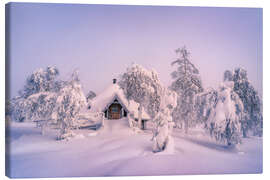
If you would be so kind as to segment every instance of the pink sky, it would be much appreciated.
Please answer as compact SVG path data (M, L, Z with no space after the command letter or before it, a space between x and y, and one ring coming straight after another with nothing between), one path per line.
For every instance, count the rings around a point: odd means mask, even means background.
M170 73L175 69L170 64L176 57L174 50L185 45L191 52L191 60L200 71L204 87L216 87L222 81L224 70L242 67L247 70L249 79L258 91L262 95L262 9L256 8L216 8L182 7L128 6L51 4L12 3L10 14L10 50L11 54L10 63L11 96L15 96L23 86L26 78L31 72L38 68L44 68L52 64L59 68L61 77L67 77L75 68L79 70L81 79L85 92L92 90L98 93L111 83L113 79L123 72L133 61L148 68L154 68L159 74L161 81L168 86L171 82Z

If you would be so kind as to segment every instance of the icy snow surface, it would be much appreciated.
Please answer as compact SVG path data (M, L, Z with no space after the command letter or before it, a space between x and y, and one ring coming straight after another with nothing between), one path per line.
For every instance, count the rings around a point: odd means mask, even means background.
M35 128L35 124L27 123L12 123L10 137L6 138L10 145L10 150L8 154L10 159L10 177L57 177L110 176L143 175L170 175L193 174L239 173L262 173L262 138L252 137L243 140L243 143L236 149L229 149L208 138L201 130L197 129L190 130L191 135L185 135L179 130L174 130L172 136L174 140L175 148L174 154L159 153L157 154L152 153L152 143L151 139L152 135L150 130L136 134L129 128L127 119L119 120L106 120L104 129L97 132L85 129L76 130L77 136L69 141L56 141L57 130L48 130L43 137L40 133L40 129Z

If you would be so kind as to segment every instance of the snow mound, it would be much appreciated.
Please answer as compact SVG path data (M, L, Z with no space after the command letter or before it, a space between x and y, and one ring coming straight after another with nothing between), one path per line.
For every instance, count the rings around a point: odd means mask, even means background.
M105 123L104 127L101 131L102 134L106 134L109 133L125 135L133 134L133 130L129 127L128 119L126 118L121 118L123 119L111 120L105 120L105 122L103 123Z
M96 135L99 133L95 132L92 132L94 133L88 133L88 137L98 136Z

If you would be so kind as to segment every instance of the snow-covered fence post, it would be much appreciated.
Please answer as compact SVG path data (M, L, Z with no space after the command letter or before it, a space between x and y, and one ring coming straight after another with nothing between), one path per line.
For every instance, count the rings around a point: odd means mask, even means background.
M139 104L138 111L138 127L141 128L142 128L142 108L143 108L141 104Z
M105 123L105 114L102 112L101 116L102 120L102 127L104 127Z
M134 112L133 111L129 113L128 114L128 120L130 128L133 128L134 116Z

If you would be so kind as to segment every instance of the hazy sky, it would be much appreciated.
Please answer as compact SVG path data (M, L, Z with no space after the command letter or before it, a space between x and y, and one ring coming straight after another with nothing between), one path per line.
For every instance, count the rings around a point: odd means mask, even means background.
M11 55L10 62L11 96L17 95L18 90L22 88L28 75L36 69L54 65L58 67L62 78L70 76L73 70L78 69L85 93L91 90L99 93L111 83L113 78L124 72L129 65L133 62L140 64L147 68L155 68L162 82L168 86L171 82L170 73L176 68L169 65L176 57L174 50L185 45L191 53L191 60L200 71L204 87L216 87L223 79L224 70L242 67L247 70L249 79L262 95L262 9L252 8L217 8L183 7L139 6L80 5L56 4L11 3L10 49Z

